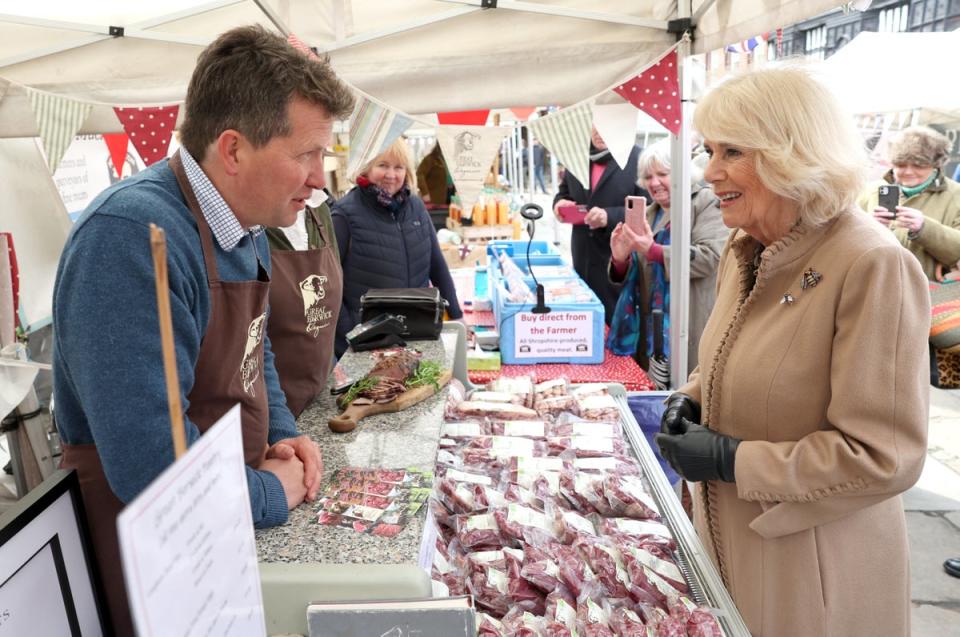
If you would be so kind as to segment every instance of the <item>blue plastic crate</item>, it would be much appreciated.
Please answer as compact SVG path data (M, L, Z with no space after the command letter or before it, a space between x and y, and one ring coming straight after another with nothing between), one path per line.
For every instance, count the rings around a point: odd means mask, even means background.
M487 251L488 257L492 257L496 253L501 253L505 252L508 256L523 255L527 254L527 241L519 240L496 240L487 243ZM556 248L552 243L545 241L532 241L530 244L530 255L557 255L559 254Z
M494 311L500 338L501 361L506 364L565 363L582 364L602 364L604 357L604 307L591 291L592 301L585 303L547 303L552 312L545 314L531 314L534 302L522 303L507 302L507 291L503 280L498 280L495 285L497 290ZM536 334L525 326L543 330L543 334ZM518 333L525 334L523 342L517 343ZM526 281L533 291L532 278ZM524 352L524 347L531 348L529 352ZM557 351L550 352L551 347Z

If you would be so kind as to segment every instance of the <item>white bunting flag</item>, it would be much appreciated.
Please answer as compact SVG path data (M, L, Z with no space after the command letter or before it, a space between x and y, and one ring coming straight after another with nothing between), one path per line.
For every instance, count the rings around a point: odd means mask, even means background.
M503 139L510 133L509 127L461 126L438 126L437 131L437 139L439 144L465 214L468 216L482 189L484 181L499 150Z
M593 124L604 141L621 170L626 167L631 152L636 142L638 111L633 105L627 102L617 104L593 105L592 109L593 117Z
M92 104L80 102L49 93L37 91L27 88L31 105L46 155L49 171L53 174L71 142L91 111Z
M413 120L369 99L358 93L355 107L350 119L350 135L348 161L348 173L352 176L368 162L385 150L411 125Z
M564 166L580 183L589 185L589 155L591 124L591 109L588 103L582 103L576 106L564 109L544 117L531 121L527 124L533 132L535 136Z

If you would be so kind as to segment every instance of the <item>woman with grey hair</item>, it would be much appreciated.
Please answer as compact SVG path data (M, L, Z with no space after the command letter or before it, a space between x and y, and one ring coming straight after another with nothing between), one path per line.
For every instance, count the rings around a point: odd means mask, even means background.
M637 185L649 192L652 200L646 208L643 232L638 233L623 223L617 225L611 235L611 258L609 272L611 283L622 288L608 338L608 345L613 352L621 355L632 354L646 369L653 352L653 328L650 311L660 308L664 315L663 330L665 353L669 359L671 237L670 233L671 167L669 139L662 139L644 150L639 157ZM692 179L689 318L688 365L684 375L697 366L700 336L715 301L716 270L722 248L729 231L723 224L716 197L710 187L702 182L702 170L694 169Z
M888 143L887 155L892 166L881 182L872 185L861 197L859 204L866 210L872 212L874 219L891 229L898 240L918 258L928 279L935 280L938 265L947 270L952 269L960 258L960 184L948 178L942 171L949 155L950 142L944 135L926 126L912 126L895 135ZM901 193L900 203L894 211L879 205L879 187L891 184L898 185Z
M901 494L917 481L925 458L929 392L926 381L929 298L921 266L886 230L855 208L867 158L852 120L829 92L801 69L779 67L727 79L700 100L694 119L710 158L704 174L719 199L724 223L733 230L720 258L716 303L700 341L700 366L668 401L656 442L662 456L694 487L694 525L753 636L806 637L813 635L908 635L911 627L909 550Z

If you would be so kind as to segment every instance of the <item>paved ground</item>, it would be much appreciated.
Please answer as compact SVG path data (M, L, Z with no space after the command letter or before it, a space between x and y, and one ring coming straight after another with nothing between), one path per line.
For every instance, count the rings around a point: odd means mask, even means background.
M960 390L943 390L931 388L930 421L927 460L921 477L917 484L903 496L911 548L913 619L913 635L917 637L935 637L960 634L960 580L946 575L942 568L942 561L948 557L960 557Z

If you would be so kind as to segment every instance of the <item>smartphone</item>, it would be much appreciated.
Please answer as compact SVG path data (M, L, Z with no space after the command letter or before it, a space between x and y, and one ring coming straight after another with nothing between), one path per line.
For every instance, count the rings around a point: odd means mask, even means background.
M557 208L557 210L561 220L564 222L576 225L581 225L585 224L585 217L588 211L587 205L566 205Z
M625 223L630 229L639 234L643 234L645 210L647 203L645 198L641 196L627 196L625 203Z
M878 202L879 206L884 207L896 217L896 208L899 204L900 198L900 188L896 185L881 185L878 189Z

